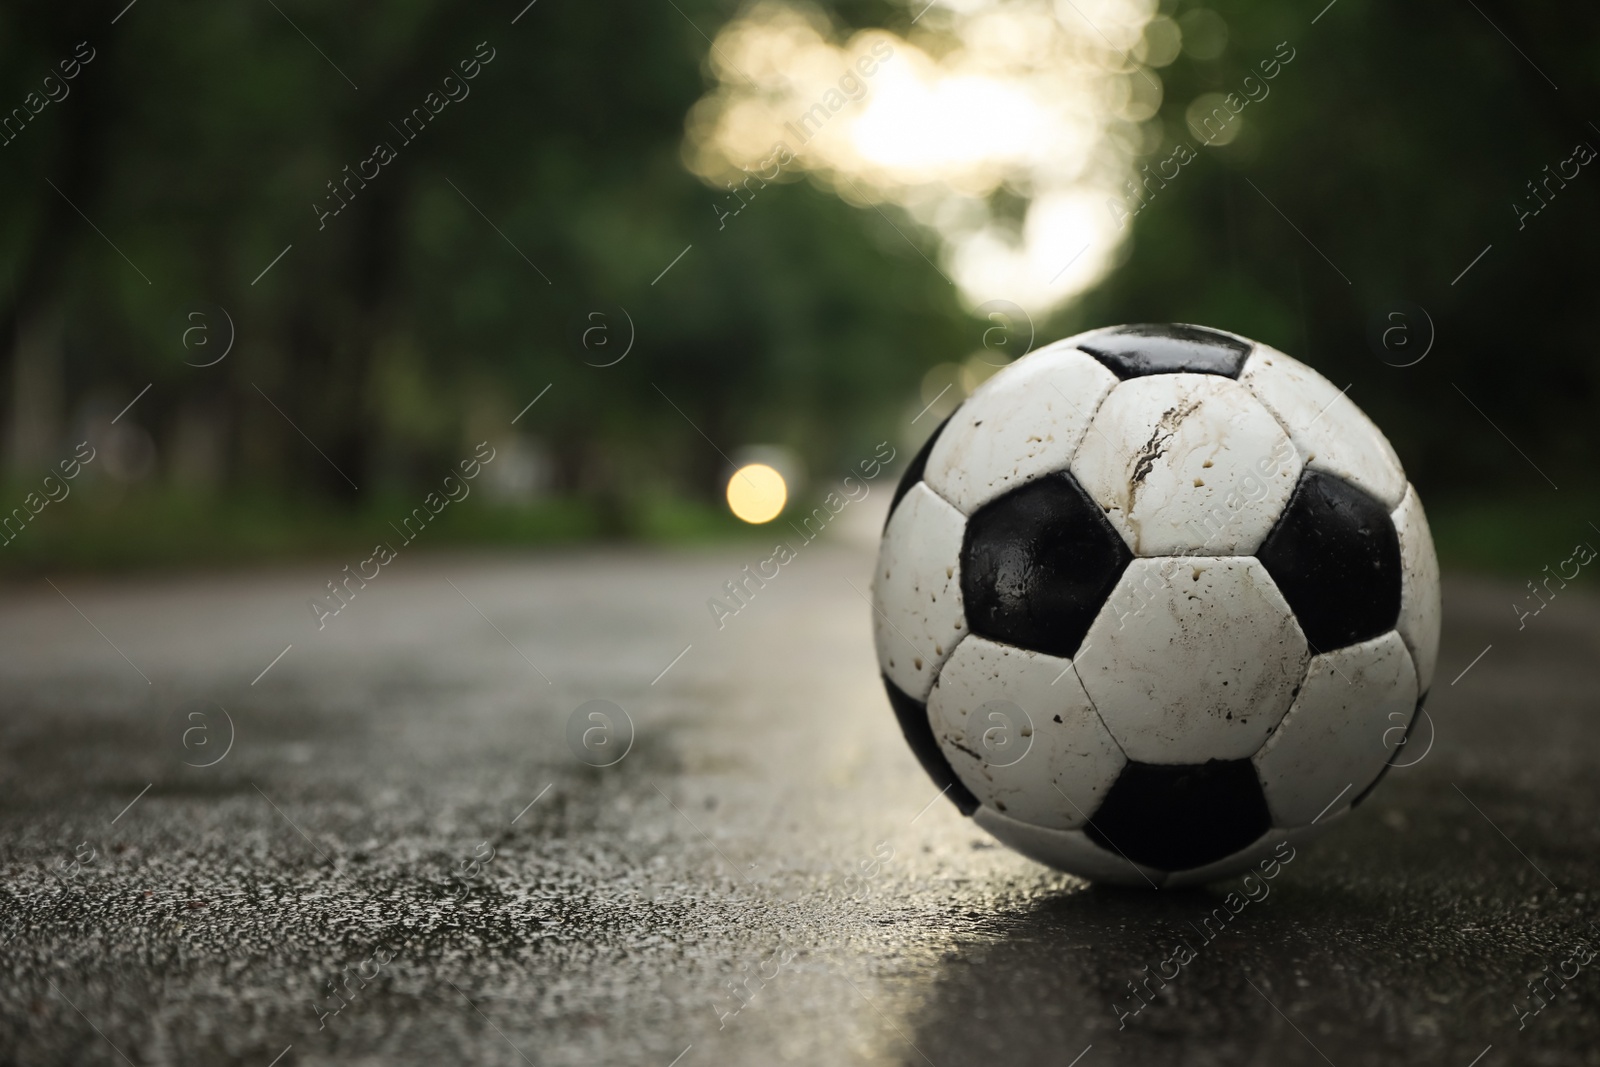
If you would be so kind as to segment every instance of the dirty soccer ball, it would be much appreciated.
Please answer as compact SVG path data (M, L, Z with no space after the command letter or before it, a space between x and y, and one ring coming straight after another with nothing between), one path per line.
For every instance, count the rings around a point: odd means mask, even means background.
M873 585L875 645L891 703L917 759L962 812L1023 855L1094 881L1163 886L1199 883L1245 869L1281 845L1317 834L1368 796L1408 734L1434 673L1441 619L1437 562L1422 507L1387 440L1350 399L1308 367L1265 345L1231 334L1188 325L1138 325L1087 332L1027 355L989 379L935 432L904 472L884 531Z

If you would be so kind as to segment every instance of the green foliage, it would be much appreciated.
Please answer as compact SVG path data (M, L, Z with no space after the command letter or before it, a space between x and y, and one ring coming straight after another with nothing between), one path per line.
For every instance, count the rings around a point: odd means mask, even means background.
M1340 0L1311 25L1322 6L1214 0L1231 31L1226 51L1212 62L1183 58L1164 71L1163 144L1150 158L1165 158L1178 140L1199 143L1184 121L1188 103L1203 92L1233 92L1285 40L1297 55L1269 84L1270 95L1243 108L1241 136L1226 146L1205 147L1133 222L1134 246L1128 262L1048 333L1106 321L1195 321L1229 328L1282 348L1343 386L1389 435L1425 498L1521 496L1550 489L1519 448L1568 492L1594 492L1592 416L1597 402L1596 333L1585 297L1600 281L1590 248L1600 233L1600 168L1586 167L1541 215L1518 222L1513 202L1534 203L1527 186L1584 141L1600 150L1600 133L1580 104L1596 91L1597 11L1547 3L1414 6ZM1404 369L1386 364L1370 336L1400 299L1422 306L1432 320L1437 339L1425 361ZM1493 249L1456 284L1451 283L1491 243ZM1428 328L1418 319L1408 324L1419 340ZM1175 15L1201 6L1184 0Z
M133 494L81 493L48 507L12 540L0 546L0 573L16 576L67 566L80 570L211 568L306 558L339 558L383 541L407 557L414 553L463 548L515 549L560 547L611 540L645 541L675 546L743 538L766 546L771 534L737 521L722 507L678 497L647 496L627 501L614 513L589 500L566 498L521 505L497 504L474 499L448 508L407 546L393 525L418 505L418 499L394 493L374 494L353 507L314 497L298 499L245 491L219 495L159 490ZM20 501L33 485L7 488L7 499Z
M0 277L14 296L6 318L16 329L47 313L64 319L68 399L129 397L154 380L134 416L168 453L179 414L197 407L222 417L227 484L259 489L310 484L331 498L356 496L334 466L360 485L414 485L473 440L510 431L510 419L549 383L552 391L519 426L551 449L559 488L592 499L653 485L708 499L720 492L723 460L690 421L726 452L753 440L797 446L819 470L847 463L896 416L924 365L963 354L962 318L954 293L909 247L885 252L860 213L804 184L773 186L731 226L719 232L710 191L679 164L684 115L706 87L698 27L713 33L730 12L707 3L649 6L619 18L591 6L541 4L510 25L516 7L415 1L386 6L382 18L300 4L135 6L116 24L61 10L0 13L5 94L16 97L79 38L99 49L72 93L0 152L11 209L0 223ZM216 368L185 367L180 312L196 300L228 308L239 329L235 351ZM589 310L625 308L638 329L632 354L613 369L585 366L577 338ZM395 128L474 53L494 56L410 142ZM338 214L327 184L358 172L380 142L396 153ZM49 178L132 260L132 267L49 187ZM62 119L73 107L95 117L93 137ZM323 463L258 387L333 461ZM657 285L651 281L690 243L694 246Z
M876 212L851 208L805 181L773 185L719 230L711 191L680 165L685 115L707 86L706 41L735 11L729 3L694 0L617 9L579 4L491 4L398 0L377 9L177 0L114 11L25 3L0 10L0 109L16 106L84 40L97 54L0 153L0 374L7 436L17 423L21 340L42 323L61 322L62 434L153 385L128 420L151 431L159 451L147 529L187 514L162 488L182 466L183 420L210 416L229 515L213 535L259 553L320 544L325 532L376 510L364 494L409 493L483 437L501 437L530 398L552 389L516 426L548 449L562 505L493 526L509 539L711 530L727 452L755 440L791 445L825 476L894 434L928 366L967 356L980 334L950 287ZM1175 319L1228 327L1282 347L1335 379L1385 428L1429 501L1545 491L1530 459L1568 491L1593 484L1594 333L1585 295L1595 290L1600 174L1586 169L1539 216L1519 221L1511 205L1579 140L1600 144L1582 101L1595 98L1596 11L1548 2L1435 8L1340 0L1333 7L1214 0L1230 31L1222 56L1165 67L1159 160L1192 134L1183 111L1201 92L1230 92L1285 40L1297 56L1244 113L1241 137L1198 157L1134 219L1131 256L1101 287L1039 328L1041 343L1087 325ZM1397 298L1423 306L1438 332L1431 356L1413 368L1386 366L1368 336ZM198 300L227 308L239 329L235 351L214 368L185 366L181 312ZM590 311L626 308L638 334L630 356L613 368L586 366L577 338ZM482 47L495 57L410 141L394 128ZM324 218L330 183L383 143L396 153L338 215ZM910 29L910 8L844 0L827 6L841 24ZM135 550L91 522L80 534L82 558L161 556L160 537ZM1489 243L1494 249L1457 284L1451 281ZM1199 5L1164 5L1177 18Z

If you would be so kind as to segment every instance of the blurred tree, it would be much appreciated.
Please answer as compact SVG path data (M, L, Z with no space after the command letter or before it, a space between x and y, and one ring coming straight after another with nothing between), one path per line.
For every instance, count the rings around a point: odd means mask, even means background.
M715 205L726 195L689 177L679 161L686 112L705 89L707 40L736 10L715 0L642 5L623 14L591 5L400 1L376 8L181 0L114 11L29 3L0 10L0 108L21 107L83 40L97 56L0 151L0 376L9 464L38 463L36 439L68 415L114 411L153 382L128 419L155 432L167 473L203 468L180 453L209 448L226 484L335 498L432 482L470 439L497 435L548 384L552 390L516 426L546 443L560 488L593 499L717 491L725 453L757 439L795 445L823 475L842 468L899 425L927 367L967 356L980 335L948 283L874 211L851 208L808 183L774 184L722 226ZM1593 95L1596 12L1545 3L1413 9L1345 0L1322 12L1253 0L1214 0L1229 32L1221 55L1168 66L1153 162L1194 137L1184 113L1199 94L1231 91L1285 40L1297 57L1243 113L1237 140L1207 148L1134 219L1131 258L1098 289L1039 332L1041 341L1102 322L1177 319L1235 328L1306 358L1350 391L1390 433L1419 482L1474 491L1537 478L1470 406L1473 401L1555 478L1586 472L1596 383L1588 307L1600 175L1584 169L1541 214L1518 222L1512 206L1581 140L1600 147L1600 134L1577 104ZM1388 367L1367 336L1397 298L1421 304L1439 333L1432 355L1414 368ZM239 332L233 354L214 367L185 366L182 314L199 301L227 308ZM624 308L638 335L626 361L605 369L577 341L594 311L622 338ZM841 24L913 32L911 7L853 0L825 6ZM373 178L342 185L382 143L395 153ZM438 112L412 137L400 125L432 101ZM1201 6L1187 1L1163 8L1180 21ZM492 53L469 82L459 64ZM1451 282L1491 242L1494 249L1458 282Z
M387 7L382 20L287 5L133 7L118 22L44 7L5 14L5 98L21 98L80 39L98 56L4 155L5 343L9 379L33 318L64 309L70 399L129 397L156 381L130 419L153 427L171 452L198 410L219 424L226 467L235 483L277 482L346 497L359 485L426 481L458 452L464 433L502 432L524 403L553 381L552 396L520 425L553 443L560 484L591 494L666 478L681 490L712 492L726 452L751 439L783 438L823 463L848 461L871 418L930 360L958 351L954 294L914 256L884 253L848 208L805 187L776 188L733 229L718 232L711 193L677 164L684 113L702 88L698 26L714 31L724 15L705 4L642 10L625 19L560 4L516 10L415 1ZM237 349L215 368L184 367L182 311L199 301L228 308L239 330ZM632 355L615 368L585 367L578 328L589 311L626 308L638 331ZM375 144L395 155L371 177ZM654 278L689 244L694 247L657 283Z
M1595 96L1596 11L1544 3L1397 7L1361 0L1293 7L1250 0L1166 5L1178 19L1204 5L1224 16L1228 45L1215 60L1186 56L1165 70L1161 141L1150 161L1166 159L1179 142L1197 145L1199 156L1133 220L1134 245L1127 263L1083 303L1061 315L1055 333L1115 319L1207 322L1251 335L1310 362L1353 396L1386 431L1423 489L1474 495L1549 487L1489 423L1486 414L1555 480L1593 484L1591 418L1597 400L1595 342L1587 298L1600 280L1589 248L1600 224L1600 170L1585 167L1543 214L1519 227L1513 204L1538 206L1527 186L1585 142L1600 150L1600 131L1573 105ZM1297 56L1239 116L1240 135L1225 146L1207 147L1185 118L1189 104L1204 93L1248 93L1243 81L1285 41ZM1403 323L1413 348L1388 352L1375 338ZM1394 366L1420 355L1432 335L1432 352L1413 367ZM1422 307L1395 319L1401 300Z

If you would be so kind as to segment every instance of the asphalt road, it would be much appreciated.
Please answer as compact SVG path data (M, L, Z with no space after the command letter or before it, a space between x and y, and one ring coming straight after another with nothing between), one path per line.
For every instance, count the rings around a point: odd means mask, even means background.
M623 551L499 558L401 557L318 631L307 603L344 563L248 573L12 586L0 600L0 1061L28 1064L678 1064L1187 1065L1600 1064L1600 956L1595 903L1600 603L1572 587L1518 631L1511 584L1447 580L1445 638L1426 736L1364 807L1296 856L1212 941L1197 929L1233 885L1179 892L1092 889L999 848L936 795L900 738L875 674L867 607L868 551L811 545L719 632L704 602L760 550L654 555ZM1183 937L1194 957L1139 1010L1129 984L1159 970ZM1534 1015L1525 985L1545 968L1571 975ZM611 700L628 716L580 720L569 743L569 719L589 700Z

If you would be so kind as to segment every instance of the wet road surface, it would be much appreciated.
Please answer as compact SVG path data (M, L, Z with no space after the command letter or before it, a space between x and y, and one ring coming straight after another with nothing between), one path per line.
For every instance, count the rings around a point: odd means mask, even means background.
M1511 584L1446 579L1444 644L1426 732L1368 803L1296 856L1210 940L1199 929L1237 882L1182 893L1095 889L1005 851L938 797L900 737L876 676L865 593L872 563L865 549L810 545L718 630L705 601L768 553L751 549L400 559L318 627L306 603L339 574L337 564L224 575L31 583L9 587L0 603L0 1062L34 1064L628 1064L661 1067L731 1063L1169 1065L1600 1064L1600 928L1594 899L1600 794L1600 602L1571 589L1518 631ZM1193 955L1170 980L1149 979L1186 939Z

